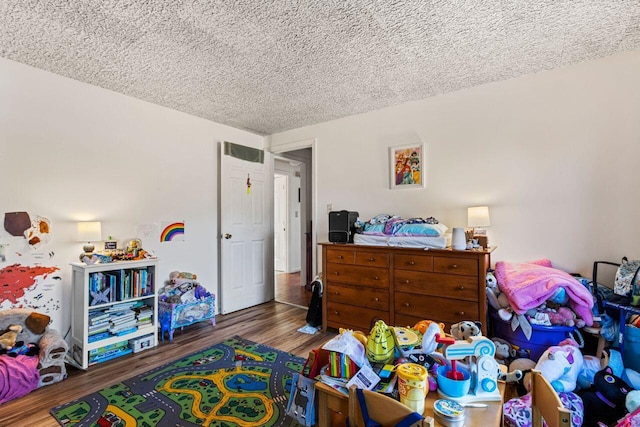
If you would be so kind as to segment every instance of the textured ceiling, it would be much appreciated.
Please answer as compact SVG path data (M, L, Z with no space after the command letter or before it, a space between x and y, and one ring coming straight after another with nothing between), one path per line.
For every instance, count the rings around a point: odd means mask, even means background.
M0 0L0 56L22 63L228 125L265 135L469 87L640 48L640 0L347 0L269 1L265 0L215 1L169 0Z

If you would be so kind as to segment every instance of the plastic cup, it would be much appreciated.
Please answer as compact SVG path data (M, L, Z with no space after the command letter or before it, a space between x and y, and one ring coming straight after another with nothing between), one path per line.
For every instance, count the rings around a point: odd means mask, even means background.
M398 389L400 396L400 401L417 413L423 414L424 410L424 403L428 390L428 372L426 368L420 365L413 363L404 363L399 365L397 369L398 381Z

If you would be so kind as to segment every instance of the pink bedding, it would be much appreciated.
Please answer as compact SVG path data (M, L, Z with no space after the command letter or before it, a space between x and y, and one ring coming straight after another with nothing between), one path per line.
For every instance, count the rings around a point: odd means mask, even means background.
M0 404L10 400L27 394L34 390L38 387L39 375L37 370L38 356L31 356L19 355L16 357L12 357L5 355L0 355Z
M566 272L553 268L549 260L543 260L530 263L496 262L495 275L500 289L507 297L514 311L519 314L523 314L528 310L539 306L552 296L555 290L560 287L564 287L569 297L569 305L577 315L585 321L586 325L591 326L593 322L592 310L593 304L593 298L588 289Z

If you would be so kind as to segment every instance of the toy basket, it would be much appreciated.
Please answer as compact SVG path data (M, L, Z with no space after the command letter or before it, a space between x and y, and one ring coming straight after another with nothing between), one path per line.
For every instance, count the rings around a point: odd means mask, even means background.
M211 296L187 303L169 303L162 301L158 301L158 312L162 334L162 339L164 339L164 332L168 331L170 340L173 340L173 332L175 329L190 325L199 322L210 319L212 324L215 325L215 295Z
M511 323L506 321L502 320L494 309L490 306L489 313L494 336L506 340L516 349L517 357L523 357L528 358L534 361L538 360L542 354L548 347L556 345L566 338L571 337L575 330L575 327L561 326L553 326L531 325L532 329L531 340L527 339L521 328L517 328L514 332L511 328Z

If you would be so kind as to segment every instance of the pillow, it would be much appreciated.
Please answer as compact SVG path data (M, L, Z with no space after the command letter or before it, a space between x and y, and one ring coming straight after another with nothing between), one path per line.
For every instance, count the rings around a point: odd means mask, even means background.
M34 333L40 335L44 333L50 321L50 317L44 314L33 312L25 319L25 324L28 328L30 330Z

